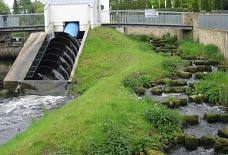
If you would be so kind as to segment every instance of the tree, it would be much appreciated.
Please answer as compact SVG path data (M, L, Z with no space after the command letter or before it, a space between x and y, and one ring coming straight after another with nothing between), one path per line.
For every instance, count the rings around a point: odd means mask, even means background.
M223 10L228 10L228 0L223 0Z
M20 13L19 6L17 0L14 0L13 7L13 13L15 14L19 14Z
M34 13L44 13L44 4L39 1L35 0L37 1L31 3L33 4L30 6L32 6L32 10L34 10Z
M10 9L6 3L2 0L0 0L0 10L2 11L5 10L8 14L10 11Z
M222 0L213 0L212 5L212 10L222 10L223 9L222 4Z
M31 6L31 0L18 0L19 9L21 13L33 13L34 11Z
M160 8L165 8L165 0L160 0Z
M149 0L149 2L151 5L152 6L154 7L152 8L159 8L160 7L159 2L159 0Z
M171 0L166 0L166 8L172 8Z
M175 0L174 3L174 8L180 8L181 6L181 4L180 0Z
M194 12L199 12L199 5L198 0L194 0L192 6Z
M208 0L201 0L201 10L204 10L209 11L209 7Z

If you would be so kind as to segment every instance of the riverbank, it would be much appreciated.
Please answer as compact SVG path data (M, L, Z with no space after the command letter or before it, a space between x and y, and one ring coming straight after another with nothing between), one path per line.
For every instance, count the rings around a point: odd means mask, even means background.
M131 90L123 86L122 81L125 77L135 72L141 72L151 76L150 79L160 79L164 77L165 73L162 68L161 63L165 58L159 54L152 52L150 44L134 41L113 29L99 27L94 29L90 30L74 76L71 88L71 94L81 93L81 95L76 99L68 103L59 109L46 114L40 121L33 123L27 131L19 134L13 139L0 147L0 154L6 155L11 154L89 154L99 153L122 154L130 154L131 151L142 151L143 148L148 147L152 149L160 147L172 137L167 137L164 132L161 132L149 123L142 114L151 106L153 101L143 101L136 96ZM166 113L166 109L161 109Z

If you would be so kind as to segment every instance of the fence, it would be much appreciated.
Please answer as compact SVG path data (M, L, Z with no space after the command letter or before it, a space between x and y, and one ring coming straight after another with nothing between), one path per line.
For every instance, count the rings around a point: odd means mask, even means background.
M182 12L161 11L149 10L113 10L111 11L110 12L110 23L114 23L113 24L117 23L136 24L147 24L166 25L182 25Z
M27 14L8 14L7 22L7 26L11 27L15 27L32 26L43 26L44 24L44 13L31 13ZM0 27L3 27L3 20L1 16L0 19Z
M228 14L202 14L198 16L198 27L203 28L210 28L222 30L228 30Z

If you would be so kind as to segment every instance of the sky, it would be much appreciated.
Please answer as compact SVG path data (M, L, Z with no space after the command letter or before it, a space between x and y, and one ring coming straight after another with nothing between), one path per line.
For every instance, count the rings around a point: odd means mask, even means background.
M4 0L5 3L12 9L14 1L15 0ZM48 0L39 0L43 3L44 3ZM31 0L33 2L36 0Z

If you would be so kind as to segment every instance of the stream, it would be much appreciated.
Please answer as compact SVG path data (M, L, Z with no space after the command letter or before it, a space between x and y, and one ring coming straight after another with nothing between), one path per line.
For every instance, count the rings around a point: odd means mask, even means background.
M227 109L220 107L208 104L208 103L197 104L193 102L188 101L187 105L185 106L181 106L178 108L179 112L183 115L185 114L198 115L199 117L199 124L197 125L187 125L189 126L183 128L184 132L195 136L199 139L200 138L204 135L208 134L213 135L217 137L218 130L228 125L225 123L208 123L203 119L204 115L206 112L219 114L222 113L227 112ZM213 148L209 149L204 149L203 147L199 147L195 150L188 150L184 147L186 146L180 145L178 144L170 154L171 155L200 155L198 154L209 155L216 154ZM177 98L184 98L188 99L188 96L184 93L164 93L163 91L162 95L153 95L151 92L151 88L146 91L145 95L149 95L155 100L162 101L169 96ZM186 80L187 82L187 86L183 86L183 87L187 87L191 82L200 81L196 79L195 78L195 74L193 73L191 78L189 79L180 79L182 80ZM213 66L213 72L217 68ZM165 86L160 86L163 87Z
M21 96L12 98L4 99L0 99L0 145L4 144L5 143L16 135L21 132L24 132L34 120L39 120L43 115L45 110L51 111L62 106L68 101L72 99L72 98L65 96L42 96L32 95L28 95L26 96Z

